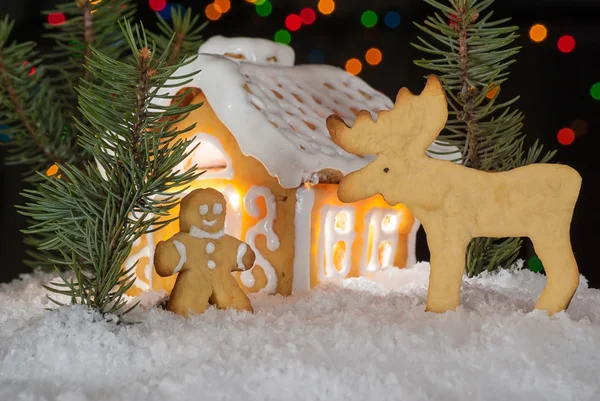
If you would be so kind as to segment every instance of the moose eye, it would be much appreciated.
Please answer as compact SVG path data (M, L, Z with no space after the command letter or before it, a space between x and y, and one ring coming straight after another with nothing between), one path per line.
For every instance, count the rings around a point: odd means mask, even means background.
M385 168L382 170L386 173L389 172L389 168L385 167L387 168Z

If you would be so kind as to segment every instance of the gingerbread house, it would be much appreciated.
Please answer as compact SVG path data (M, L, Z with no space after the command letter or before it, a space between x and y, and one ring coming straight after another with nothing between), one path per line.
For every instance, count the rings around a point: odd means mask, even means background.
M193 103L203 103L202 107L191 113L183 125L196 124L195 129L184 135L198 145L195 152L176 168L185 169L195 166L206 171L190 188L212 187L222 192L227 200L226 232L248 243L257 255L254 268L237 275L243 289L249 292L261 290L285 295L309 290L321 281L368 275L390 266L405 267L415 263L415 239L419 223L404 205L389 206L378 196L351 204L342 204L337 197L337 185L341 177L366 165L371 159L348 154L331 141L324 121L330 114L338 114L351 126L359 110L368 110L375 119L378 111L393 108L393 101L363 81L339 68L323 65L294 65L295 54L291 47L262 39L216 37L209 39L200 49L198 59L176 72L175 77L197 72L186 86L166 89L163 93L173 94L187 88L193 88ZM154 272L152 260L156 243L178 231L178 223L174 222L163 230L146 235L136 242L126 263L127 268L137 263L135 289L132 294L148 289L171 289L176 277L162 278ZM449 153L447 148L434 143L430 151ZM452 159L458 156L453 153L434 157Z

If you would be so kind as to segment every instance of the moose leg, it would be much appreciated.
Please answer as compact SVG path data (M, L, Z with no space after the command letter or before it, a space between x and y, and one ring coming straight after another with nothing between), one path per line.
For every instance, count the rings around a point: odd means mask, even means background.
M430 266L430 275L428 291L426 303L426 310L431 312L442 313L456 308L460 303L460 293L465 263L466 248L468 244L468 239L460 237L460 231L456 230L448 230L449 234L443 233L427 232L427 237L431 255Z
M561 311L567 308L579 284L579 274L578 267L571 246L568 227L560 233L558 238L549 239L537 236L531 237L536 252L540 258L545 268L547 279L546 285L539 298L535 307L537 309L546 310L550 315Z

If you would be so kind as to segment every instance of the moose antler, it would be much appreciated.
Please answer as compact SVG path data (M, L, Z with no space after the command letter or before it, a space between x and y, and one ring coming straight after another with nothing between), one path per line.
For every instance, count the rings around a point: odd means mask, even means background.
M566 309L577 287L579 278L578 269L571 247L569 233L571 220L581 183L581 176L572 168L555 164L535 164L504 172L483 172L447 161L429 158L425 152L443 128L447 119L447 103L439 80L434 76L430 76L422 93L416 97L404 88L399 91L394 109L380 112L376 122L365 112L360 112L352 129L338 117L332 116L326 120L333 141L347 151L360 155L377 155L367 166L342 178L338 188L338 198L344 202L351 202L381 194L389 205L404 203L424 226L431 255L431 271L426 305L428 311L443 312L460 304L460 291L464 269L466 247L473 237L502 237L529 236L546 269L547 283L535 307L551 313Z
M435 140L445 125L448 114L446 97L439 79L434 75L430 75L424 89L420 95L414 95L406 88L401 88L397 95L394 108L390 110L385 110L378 113L377 121L373 120L370 113L365 110L359 112L353 126L349 127L339 116L335 115L328 117L326 123L332 139L337 145L348 152L359 155L378 154L391 148L400 152L404 157L413 156L424 156L427 149Z

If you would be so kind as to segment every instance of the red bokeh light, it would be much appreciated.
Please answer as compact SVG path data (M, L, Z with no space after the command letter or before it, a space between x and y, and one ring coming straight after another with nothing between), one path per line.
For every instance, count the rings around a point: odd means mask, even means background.
M149 0L149 5L152 10L158 12L162 11L166 6L167 5L167 1L165 0Z
M300 16L296 14L291 14L286 17L285 21L285 25L288 30L292 31L296 31L300 28L302 24L302 20Z
M568 128L564 128L560 129L557 135L557 139L560 144L564 145L568 145L572 144L575 138L575 133L572 129Z
M32 76L34 73L35 75L36 69L34 65L30 70L28 74L28 76ZM26 62L23 62L22 66L26 66L30 63L28 61L24 61Z
M316 13L313 9L309 8L304 8L300 13L301 23L309 25L315 22L316 18Z
M563 35L563 36L559 38L557 45L559 50L564 53L569 53L574 50L576 43L575 39L572 36L568 35Z
M48 23L53 26L58 26L63 24L66 22L66 18L64 14L62 13L52 13L48 15Z

